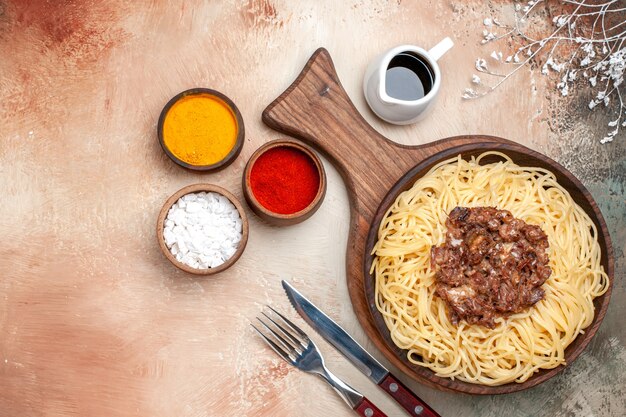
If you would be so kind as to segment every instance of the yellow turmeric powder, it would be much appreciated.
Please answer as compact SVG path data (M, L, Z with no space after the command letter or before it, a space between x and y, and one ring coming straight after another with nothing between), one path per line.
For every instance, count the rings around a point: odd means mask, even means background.
M170 152L179 159L191 165L201 166L215 164L224 159L235 146L238 132L237 121L233 112L229 106L219 98L207 93L187 95L174 103L167 113L163 125L163 142Z

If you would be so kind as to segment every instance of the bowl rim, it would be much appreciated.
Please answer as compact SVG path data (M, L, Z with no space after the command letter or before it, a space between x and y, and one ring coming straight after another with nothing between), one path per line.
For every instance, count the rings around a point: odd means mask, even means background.
M319 208L324 199L327 187L327 181L325 169L321 160L314 150L306 145L296 140L283 138L273 140L262 145L254 152L248 161L244 170L243 179L243 188L245 199L253 211L262 218L277 224L295 224L304 221L313 215ZM290 147L298 150L306 154L314 163L319 175L319 183L318 190L314 199L303 210L288 214L275 213L264 207L256 198L252 189L250 181L251 173L253 166L261 155L270 150L279 147Z
M393 355L404 366L411 371L408 375L413 379L444 390L483 395L512 393L533 387L548 380L569 366L582 352L592 340L603 320L608 308L614 281L614 259L610 235L603 216L591 194L577 178L559 163L540 153L514 143L490 144L475 143L455 146L435 153L419 162L405 173L388 191L376 209L366 237L362 265L364 295L373 325L386 349L385 355ZM549 169L568 193L572 193L572 187L583 196L582 201L575 200L588 215L597 227L599 243L602 249L601 262L609 278L609 287L606 293L593 300L595 311L594 318L583 334L578 334L565 350L566 364L550 369L539 370L522 383L512 382L496 386L477 384L438 376L430 369L409 362L406 358L406 350L398 348L391 339L389 331L381 314L376 307L374 288L375 276L369 273L373 258L372 249L377 240L378 227L389 207L401 192L405 191L436 164L458 155L465 159L473 155L478 155L490 151L499 152L507 155L515 163L521 166L532 166L549 165ZM521 162L521 158L529 158L536 162Z
M159 246L165 257L176 267L186 272L197 275L211 275L216 274L229 268L240 258L244 251L247 244L249 233L249 228L248 219L242 204L234 195L227 190L217 185L206 183L198 183L183 187L170 196L163 205L159 213L156 226L156 233ZM222 195L229 199L238 211L242 222L242 236L236 251L227 261L215 268L199 269L191 267L177 260L165 243L164 236L164 224L169 210L174 203L183 196L191 193L202 192L214 192Z
M157 128L157 136L160 146L168 157L177 164L185 168L196 171L217 171L222 169L231 164L241 152L245 137L245 128L242 116L238 108L231 99L219 91L207 88L196 87L180 92L170 99L165 105L161 111L158 121ZM171 151L164 142L163 131L164 122L168 113L172 106L180 100L188 96L195 95L201 95L207 94L215 97L220 100L230 109L234 116L237 124L237 135L235 140L235 144L228 154L221 160L213 164L207 165L194 165L180 159L175 155Z

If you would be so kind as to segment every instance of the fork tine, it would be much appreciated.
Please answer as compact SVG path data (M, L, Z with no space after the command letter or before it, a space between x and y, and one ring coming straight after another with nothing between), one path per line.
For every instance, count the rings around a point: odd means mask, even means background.
M302 330L289 320L280 313L268 305L267 307L270 309L282 319L291 330L297 334L309 344L310 340L308 336Z
M258 317L257 316L257 320L276 338L287 350L289 355L290 354L294 354L294 356L301 354L302 352L297 350L297 347L292 345L279 334L272 328Z
M295 362L291 358L288 353L287 353L282 349L255 326L252 324L250 324L256 331L273 350L282 358L287 362L295 366Z
M261 313L274 324L278 330L282 333L288 338L295 344L294 348L300 347L302 348L306 348L307 344L298 339L288 331L287 331L273 319L268 315L264 312Z

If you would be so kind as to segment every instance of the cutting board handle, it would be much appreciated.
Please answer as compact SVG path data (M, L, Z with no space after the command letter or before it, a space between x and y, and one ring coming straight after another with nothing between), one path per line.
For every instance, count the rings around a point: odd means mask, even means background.
M298 138L312 145L325 153L338 169L346 181L348 187L352 189L362 173L383 172L390 174L389 178L397 179L408 168L405 164L389 167L389 160L393 160L395 155L419 148L417 147L405 147L392 142L374 130L365 120L354 106L339 80L332 60L327 50L319 47L311 57L297 78L288 89L269 105L262 114L262 119L269 127ZM388 180L378 186L385 190L391 185ZM380 166L372 167L372 161L380 162Z

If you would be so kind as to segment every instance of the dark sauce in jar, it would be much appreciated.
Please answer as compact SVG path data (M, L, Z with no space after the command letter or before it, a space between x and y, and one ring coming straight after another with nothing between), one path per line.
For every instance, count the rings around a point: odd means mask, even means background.
M386 71L385 84L385 90L387 95L396 99L407 101L412 101L421 99L431 91L433 84L433 72L429 65L422 58L415 54L408 52L403 52L393 57L390 62Z

